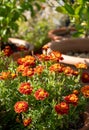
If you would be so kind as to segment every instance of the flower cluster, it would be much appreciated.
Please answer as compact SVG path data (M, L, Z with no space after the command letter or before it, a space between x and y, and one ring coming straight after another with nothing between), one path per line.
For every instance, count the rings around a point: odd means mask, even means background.
M17 113L26 112L28 109L28 103L24 101L18 101L14 106L15 112Z
M18 46L14 46L14 43L13 45L14 47L9 46L11 45L7 45L4 47L5 48L1 50L4 52L4 55L9 57L10 56L15 52L20 51L24 51L29 50L24 46L22 45ZM14 48L14 49L13 50L13 48Z
M14 53L13 52L13 51L10 46L6 46L3 50L5 56L9 56Z
M14 104L13 108L15 113L16 113L16 121L31 130L39 129L44 130L42 129L49 130L55 130L59 128L61 130L65 129L67 130L71 122L73 127L79 120L80 114L84 112L86 107L89 96L89 84L85 85L84 83L89 83L89 76L88 72L83 72L83 69L87 69L87 68L86 64L80 63L76 64L74 69L71 67L60 63L60 60L62 60L62 54L59 52L52 51L49 55L43 54L39 54L31 56L31 55L26 56L17 60L16 66L13 71L11 68L7 71L3 72L5 71L0 72L1 86L3 82L7 87L8 85L7 90L9 87L10 93L13 89L13 93L11 99L7 100L8 101L12 102L13 99Z

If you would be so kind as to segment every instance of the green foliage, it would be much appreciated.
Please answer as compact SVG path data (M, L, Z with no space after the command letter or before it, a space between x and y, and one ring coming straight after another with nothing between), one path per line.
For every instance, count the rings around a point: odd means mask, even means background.
M30 0L24 1L26 0L17 0L19 1L15 0L8 0L10 1L6 0L1 0L0 3L0 35L2 42L3 40L7 40L7 38L11 36L13 32L17 32L18 30L18 26L17 21L21 18L24 22L26 19L27 18L23 15L24 11L30 10L29 11L31 12L31 16L34 16L37 11L41 9L39 8L41 8L39 3L40 2L42 1L40 0L39 0L39 2L37 2L36 0L33 1L33 0L28 1ZM34 9L34 6L38 7L37 8L37 10Z
M48 31L53 27L48 25L50 24L46 21L48 20L43 19L39 20L35 19L37 20L33 19L31 20L33 21L29 21L29 28L27 29L26 30L23 36L23 38L33 44L35 48L35 51L40 50L38 49L42 49L40 48L49 41L48 35Z
M81 93L81 89L83 85L80 81L81 74L82 70L82 65L84 64L80 64L80 69L75 68L74 70L70 67L62 65L61 62L59 65L59 60L62 58L59 52L52 52L51 55L43 55L41 54L37 56L38 55L30 56L26 56L18 60L18 64L10 58L6 57L1 54L3 57L3 62L0 62L0 65L2 69L0 73L0 117L1 121L0 122L0 126L1 130L7 130L5 129L14 130L12 129L19 130L58 130L56 129L65 130L69 130L69 124L73 124L75 129L76 127L76 123L79 119L80 112L84 112L88 99L85 97L87 94L86 92L84 97L83 93ZM25 107L21 104L17 105L15 108L15 104L20 102L21 101L25 101L30 105L27 109L27 111L23 111ZM58 112L55 108L55 106L61 103L64 102L69 106L68 110L64 104L63 107L58 107ZM27 118L31 118L32 122L26 126L25 127L23 123L24 119L29 119ZM7 68L2 68L1 64L5 61L4 60L9 60ZM67 99L65 102L65 97L70 95L71 94L73 95L69 97L72 99L68 104ZM15 73L16 77L12 78L10 74ZM79 93L75 94L74 95L74 91L75 90ZM74 73L78 72L78 75L74 75ZM3 75L2 76L2 72L7 72ZM28 82L30 86L28 88ZM84 63L85 67L86 69L86 65ZM7 76L8 72L10 72L9 75L8 74ZM66 110L69 112L67 114ZM31 74L32 71L32 76Z
M89 1L87 0L75 0L72 4L71 0L65 1L67 0L63 0L64 2L64 4L60 6L59 6L55 9L59 12L64 13L62 14L67 14L70 18L71 22L75 27L77 31L76 37L77 36L82 36L80 35L84 36L88 36L89 32ZM60 4L60 0L56 0L59 2Z

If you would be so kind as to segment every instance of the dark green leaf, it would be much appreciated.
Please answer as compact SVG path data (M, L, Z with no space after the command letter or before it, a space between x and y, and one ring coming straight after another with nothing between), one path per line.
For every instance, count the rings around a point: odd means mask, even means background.
M81 13L82 9L82 5L78 5L80 6L76 7L75 11L75 15L76 13L77 15Z
M74 15L74 10L71 5L67 4L64 5L66 10L67 10L68 14L70 14Z
M63 6L59 6L56 8L56 12L57 11L61 13L66 13L66 11L64 7Z
M35 4L38 10L42 9L41 8L41 6L36 2Z

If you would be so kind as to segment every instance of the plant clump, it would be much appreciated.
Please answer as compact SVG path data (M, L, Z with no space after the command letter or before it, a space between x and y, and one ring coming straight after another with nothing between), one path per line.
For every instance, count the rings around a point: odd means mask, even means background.
M77 124L80 120L81 114L83 114L86 109L89 99L89 85L84 85L83 81L86 81L86 83L89 83L89 78L86 78L88 77L84 75L83 69L87 69L87 65L82 63L79 63L75 65L76 68L74 69L69 66L60 63L60 62L63 58L61 53L56 51L52 51L49 55L44 54L30 55L20 58L16 61L11 60L8 64L7 68L3 68L0 72L0 104L1 108L4 108L4 111L8 111L12 113L11 116L13 115L15 126L7 126L11 129L11 127L12 127L16 129L31 130L70 130L74 130L79 128ZM3 124L7 125L9 121L3 123ZM3 126L1 123L0 125Z

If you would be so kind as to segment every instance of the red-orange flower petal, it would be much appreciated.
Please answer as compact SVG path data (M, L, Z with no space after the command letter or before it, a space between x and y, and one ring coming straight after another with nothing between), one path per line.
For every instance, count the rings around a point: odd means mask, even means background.
M14 105L14 109L16 113L20 113L25 112L27 111L29 106L27 102L25 101L20 101L16 102L16 104Z
M75 68L83 69L87 69L87 65L83 63L78 63L74 65L77 67Z
M27 118L23 120L24 127L25 126L27 126L31 124L32 120L31 118Z
M39 74L41 74L44 68L45 67L38 65L40 66L36 66L34 69L34 73Z
M51 71L58 72L62 72L62 66L58 63L56 63L54 64L49 67L50 72Z
M49 96L49 95L50 94L43 89L41 88L37 90L34 95L37 101L38 100L43 100Z
M34 74L34 72L32 68L24 68L24 71L22 72L22 76L33 76Z
M78 96L75 94L71 94L67 96L64 97L66 98L64 98L67 103L72 104L75 106L78 104Z
M81 88L81 91L86 98L89 98L89 85L85 85L85 86Z
M18 90L20 93L28 95L31 94L33 89L31 85L29 84L31 83L25 82L23 84L22 82Z
M69 106L66 102L62 102L60 103L55 106L55 110L57 113L58 114L62 114L60 115L67 114L68 114Z

